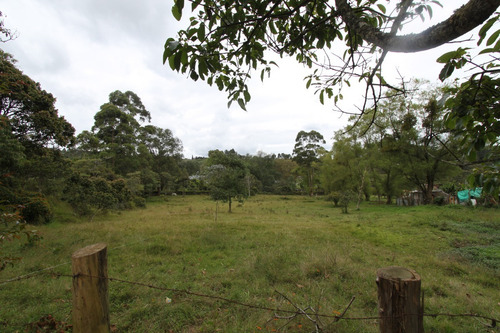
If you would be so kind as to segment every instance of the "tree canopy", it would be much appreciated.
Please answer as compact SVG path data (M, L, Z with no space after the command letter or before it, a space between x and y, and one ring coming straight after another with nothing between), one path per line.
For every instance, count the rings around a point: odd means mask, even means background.
M314 85L319 93L320 102L324 103L324 99L333 97L335 102L343 96L336 89L349 84L352 79L366 82L365 104L369 95L374 103L380 98L383 87L394 88L382 75L381 66L387 52L416 52L434 48L462 36L492 17L500 4L500 0L483 1L472 0L457 10L447 19L419 33L402 35L397 34L405 24L416 18L432 18L433 6L440 5L438 1L431 0L421 1L403 0L386 8L387 1L378 0L354 1L343 0L327 1L299 0L269 1L251 0L247 1L204 0L191 2L191 11L197 15L190 18L189 26L184 30L179 30L177 38L168 38L165 44L163 59L173 69L187 74L194 80L206 80L209 85L216 84L219 89L227 91L230 103L236 100L243 109L250 98L247 83L253 71L261 69L261 79L272 70L271 52L277 53L280 57L289 56L312 69L306 87ZM184 0L176 0L172 10L174 17L180 21L184 8Z
M0 49L0 120L7 121L13 136L26 147L45 147L52 144L56 144L62 146L66 146L72 141L75 129L63 116L59 116L58 111L54 105L56 100L52 95L41 88L40 84L31 79L15 66L15 59L9 54Z
M469 158L476 163L498 161L497 157L478 156L478 151L498 151L499 124L498 101L500 34L498 29L500 0L469 0L466 4L452 12L448 18L422 31L408 34L404 28L414 19L433 20L433 7L442 6L437 0L412 1L404 0L390 3L382 0L337 0L333 1L301 0L267 1L253 0L203 0L191 2L192 15L187 28L179 31L177 36L166 39L162 60L173 69L185 74L195 81L200 79L228 93L229 104L236 101L244 110L251 97L247 84L255 71L259 71L262 80L272 72L274 53L282 57L291 57L311 70L306 79L306 88L314 88L322 105L331 98L333 107L345 113L336 103L343 98L342 90L359 81L365 85L363 97L354 103L360 103L354 113L361 119L365 113L370 112L372 125L387 91L405 95L408 91L404 81L396 84L385 79L382 65L389 52L413 53L431 49L453 41L480 26L476 48L459 47L456 51L447 52L436 60L444 65L441 72L435 74L443 81L459 69L470 76L447 95L447 126L461 130L464 135L463 145L470 151ZM476 177L476 185L481 185L486 178L487 188L497 192L500 181L498 166L489 169L479 168ZM171 13L180 21L184 10L185 0L175 0ZM484 128L475 136L475 128L480 125ZM467 108L461 101L467 101Z

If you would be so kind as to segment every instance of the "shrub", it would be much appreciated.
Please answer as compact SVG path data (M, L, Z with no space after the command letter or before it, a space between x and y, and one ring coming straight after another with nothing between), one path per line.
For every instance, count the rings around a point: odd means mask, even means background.
M445 204L445 197L441 196L438 196L433 199L433 203L439 206L441 206Z
M35 195L26 199L28 200L23 203L21 210L21 215L26 222L30 224L45 224L51 221L53 216L51 208L48 202L43 196L39 195Z
M340 198L341 194L338 192L330 192L326 198L326 201L331 202L333 202L334 206L337 207L340 200Z
M145 199L142 197L135 196L133 200L135 207L141 208L145 208L146 206L146 199Z

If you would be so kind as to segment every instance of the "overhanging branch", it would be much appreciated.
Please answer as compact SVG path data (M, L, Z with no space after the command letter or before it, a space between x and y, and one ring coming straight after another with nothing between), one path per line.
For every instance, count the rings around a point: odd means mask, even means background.
M389 33L385 33L363 21L358 18L349 4L347 0L335 0L338 12L349 27L359 35L364 40L390 52L395 52L410 53L422 51L434 48L449 42L459 37L472 30L481 24L493 14L500 5L500 0L471 0L466 4L457 10L446 20L431 27L424 31L417 34L411 34L399 36L393 36Z

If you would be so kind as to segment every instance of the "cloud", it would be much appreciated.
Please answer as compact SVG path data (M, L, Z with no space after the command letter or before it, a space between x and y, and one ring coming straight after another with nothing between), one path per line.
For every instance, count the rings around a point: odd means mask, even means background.
M206 155L210 149L233 149L243 154L292 152L296 134L301 130L317 130L328 140L327 149L331 146L333 133L345 126L348 117L332 111L332 106L322 106L312 89L306 90L303 78L308 72L291 59L279 59L280 67L273 69L271 77L262 83L256 74L250 85L252 99L245 113L235 104L228 110L226 94L200 81L194 82L162 64L163 45L167 37L175 36L177 30L187 26L186 19L179 23L170 14L171 2L163 0L89 0L69 1L18 0L5 2L2 6L8 28L19 31L19 39L2 45L19 60L18 65L26 74L41 83L42 87L56 96L59 112L74 125L78 132L91 129L93 122L93 116L108 99L109 93L116 90L130 90L135 92L152 115L152 124L169 129L183 142L186 157ZM384 65L388 70L395 62L404 75L428 75L421 64L422 54L414 56L390 55ZM345 90L343 108L349 111L358 111L352 104L359 104L363 94L357 89ZM429 67L435 78L439 69Z

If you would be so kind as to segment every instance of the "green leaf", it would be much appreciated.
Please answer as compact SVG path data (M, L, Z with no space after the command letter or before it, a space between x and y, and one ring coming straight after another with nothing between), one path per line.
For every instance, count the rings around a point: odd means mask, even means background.
M175 61L175 55L171 55L168 59L170 68L173 70L176 70L175 64L174 59Z
M377 6L382 13L384 14L386 13L386 9L385 6L384 6L381 4L377 4Z
M199 28L198 29L197 36L200 41L204 41L205 37L205 28L204 24L201 24Z
M482 50L478 53L479 55L482 54L497 52L498 52L498 49L494 48L486 48Z
M245 111L247 111L246 109L244 100L242 98L238 98L238 100L237 100L240 107Z
M174 5L172 8L172 13L174 17L177 21L180 21L182 17L182 13L178 8L178 7Z
M454 64L450 63L448 63L444 66L439 75L439 79L442 81L443 81L450 76L453 72L455 68Z
M324 104L324 91L323 89L320 93L320 98L319 96L320 100L320 102L323 106Z
M479 36L480 38L477 44L479 46L485 37L487 32L496 21L498 18L498 16L488 20L481 28L479 32Z
M487 41L486 44L488 46L494 43L499 36L500 34L500 29L499 29L490 36Z
M439 63L447 63L456 56L456 51L450 51L440 56L436 61Z
M248 91L244 91L245 102L248 103L250 101L251 97L250 93Z
M190 76L192 80L197 81L199 77L199 76L195 71L191 71Z
M181 57L181 61L182 65L187 66L188 64L188 56L187 51L185 48L182 50Z

